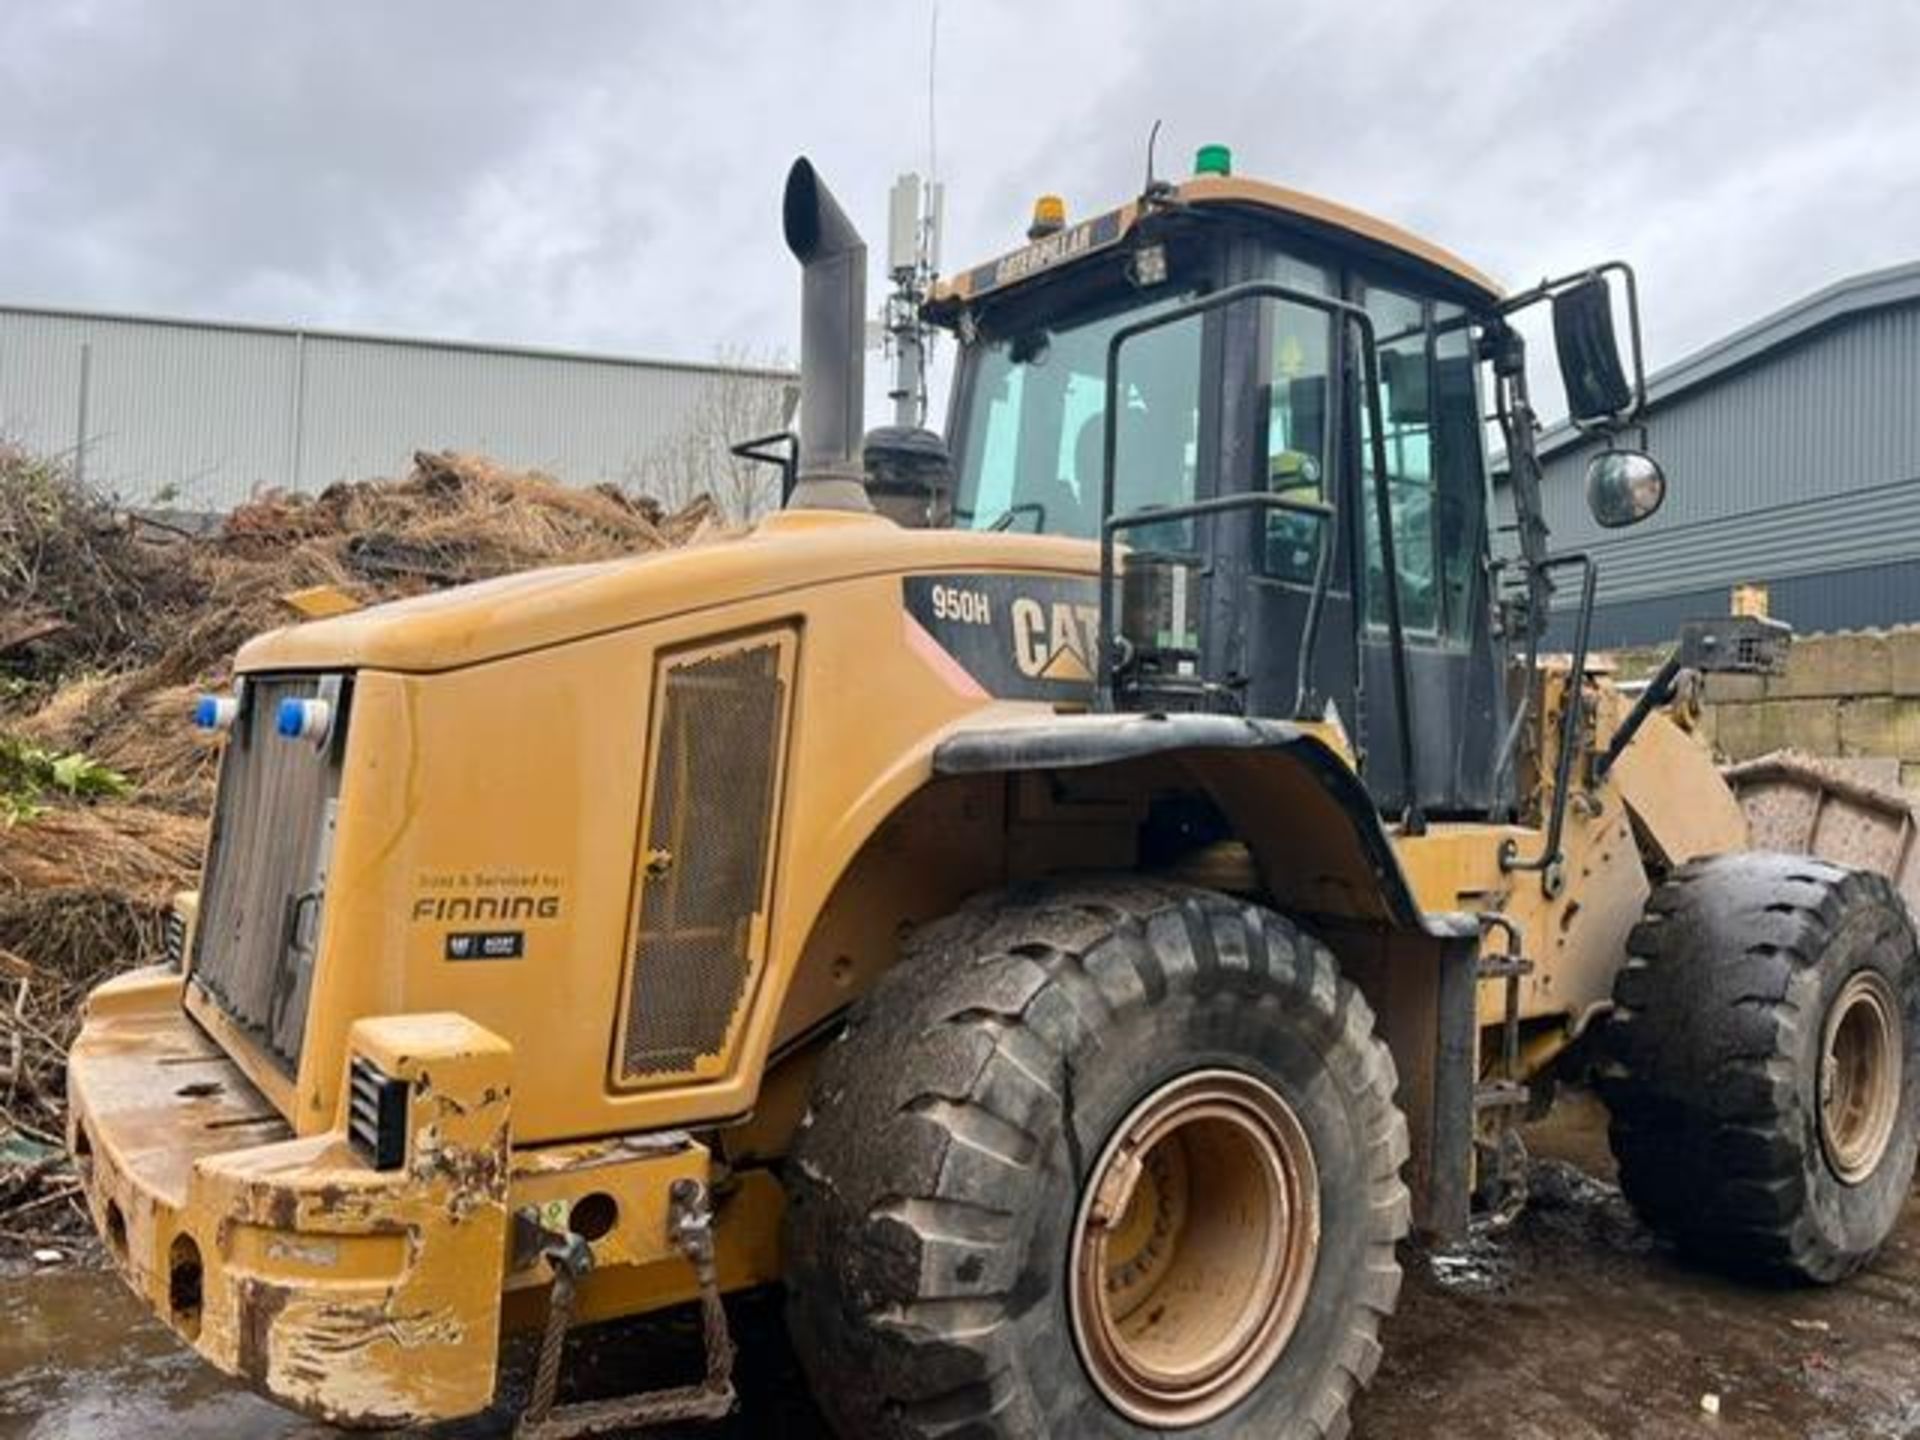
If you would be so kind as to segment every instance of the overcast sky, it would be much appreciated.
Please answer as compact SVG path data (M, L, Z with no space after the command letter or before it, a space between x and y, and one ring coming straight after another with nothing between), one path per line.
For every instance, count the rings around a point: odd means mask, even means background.
M767 354L797 350L797 277L778 235L779 186L793 155L808 152L880 250L887 185L899 170L927 168L929 2L616 4L600 1L262 4L257 0L19 0L0 20L0 299L535 343L704 360L724 347ZM1655 366L1847 273L1920 257L1920 5L1713 4L1639 0L1524 5L945 0L938 14L937 165L948 187L947 261L956 267L1018 243L1032 194L1057 189L1080 215L1136 194L1150 122L1164 119L1163 170L1184 171L1197 143L1230 142L1240 171L1327 194L1420 230L1513 285L1617 253L1639 266Z

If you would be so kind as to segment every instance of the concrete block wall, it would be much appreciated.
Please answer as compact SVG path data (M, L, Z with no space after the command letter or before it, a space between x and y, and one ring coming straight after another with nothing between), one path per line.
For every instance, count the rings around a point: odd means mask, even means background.
M1718 750L1731 760L1743 760L1786 747L1817 755L1871 763L1887 778L1911 786L1920 785L1920 625L1889 630L1810 635L1794 639L1784 673L1776 676L1712 675L1705 678L1705 728Z

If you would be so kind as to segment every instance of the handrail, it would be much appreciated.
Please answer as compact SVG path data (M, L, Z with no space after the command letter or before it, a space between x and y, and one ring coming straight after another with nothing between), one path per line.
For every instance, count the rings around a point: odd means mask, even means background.
M1549 897L1558 893L1561 883L1556 872L1563 858L1561 844L1583 707L1584 677L1597 584L1597 564L1585 553L1571 553L1549 558L1538 567L1541 571L1578 566L1582 571L1581 603L1576 623L1575 642L1562 701L1561 722L1552 807L1542 852L1531 859L1520 859L1516 842L1510 838L1502 843L1499 858L1503 871L1543 871Z
M1330 585L1332 551L1331 534L1336 516L1335 507L1325 502L1296 500L1268 492L1249 492L1169 507L1151 507L1108 518L1103 523L1103 534L1112 535L1147 524L1169 523L1246 509L1269 510L1301 515L1319 521L1315 570L1296 671L1296 686L1290 717L1301 718L1310 683L1311 661L1317 653L1317 641L1326 593ZM1103 578L1103 595L1108 583Z
M799 436L789 428L735 443L729 446L729 453L738 458L775 467L781 471L781 503L783 508L791 497L796 478ZM785 445L786 454L772 453L771 446Z

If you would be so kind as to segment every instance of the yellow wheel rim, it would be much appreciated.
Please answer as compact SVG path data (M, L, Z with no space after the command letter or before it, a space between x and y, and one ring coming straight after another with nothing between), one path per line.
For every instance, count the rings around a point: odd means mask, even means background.
M1070 1312L1076 1344L1096 1386L1117 1410L1142 1424L1169 1427L1201 1424L1232 1408L1263 1380L1291 1338L1311 1287L1320 1238L1318 1179L1311 1144L1293 1111L1273 1087L1240 1071L1205 1070L1170 1080L1137 1105L1110 1138L1082 1194L1071 1253Z
M1876 970L1861 970L1848 979L1829 1010L1824 1030L1819 1086L1820 1134L1829 1164L1840 1179L1851 1186L1862 1183L1876 1171L1892 1140L1898 1116L1904 1077L1904 1049L1900 1007L1888 981Z

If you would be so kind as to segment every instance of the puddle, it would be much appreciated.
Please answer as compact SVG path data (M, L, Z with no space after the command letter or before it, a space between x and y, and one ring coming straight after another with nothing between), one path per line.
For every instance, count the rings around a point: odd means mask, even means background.
M146 1312L115 1274L98 1269L71 1267L0 1278L0 1435L38 1440L209 1440L242 1435L265 1438L317 1433L314 1428L233 1385L184 1348Z
M293 1414L255 1395L205 1364L148 1313L113 1271L97 1265L0 1275L0 1440L308 1440L344 1440L350 1434ZM744 1402L734 1418L718 1425L662 1428L647 1432L646 1440L741 1440L776 1435L793 1440L831 1440L811 1406L781 1329L779 1296L760 1292L730 1299L729 1308L744 1355L736 1377ZM701 1361L698 1324L691 1310L657 1318L591 1327L569 1341L562 1398L592 1399L696 1379ZM512 1433L511 1416L496 1409L487 1415L411 1434L418 1440L503 1440ZM511 1343L504 1363L519 1382L532 1365L530 1336Z

